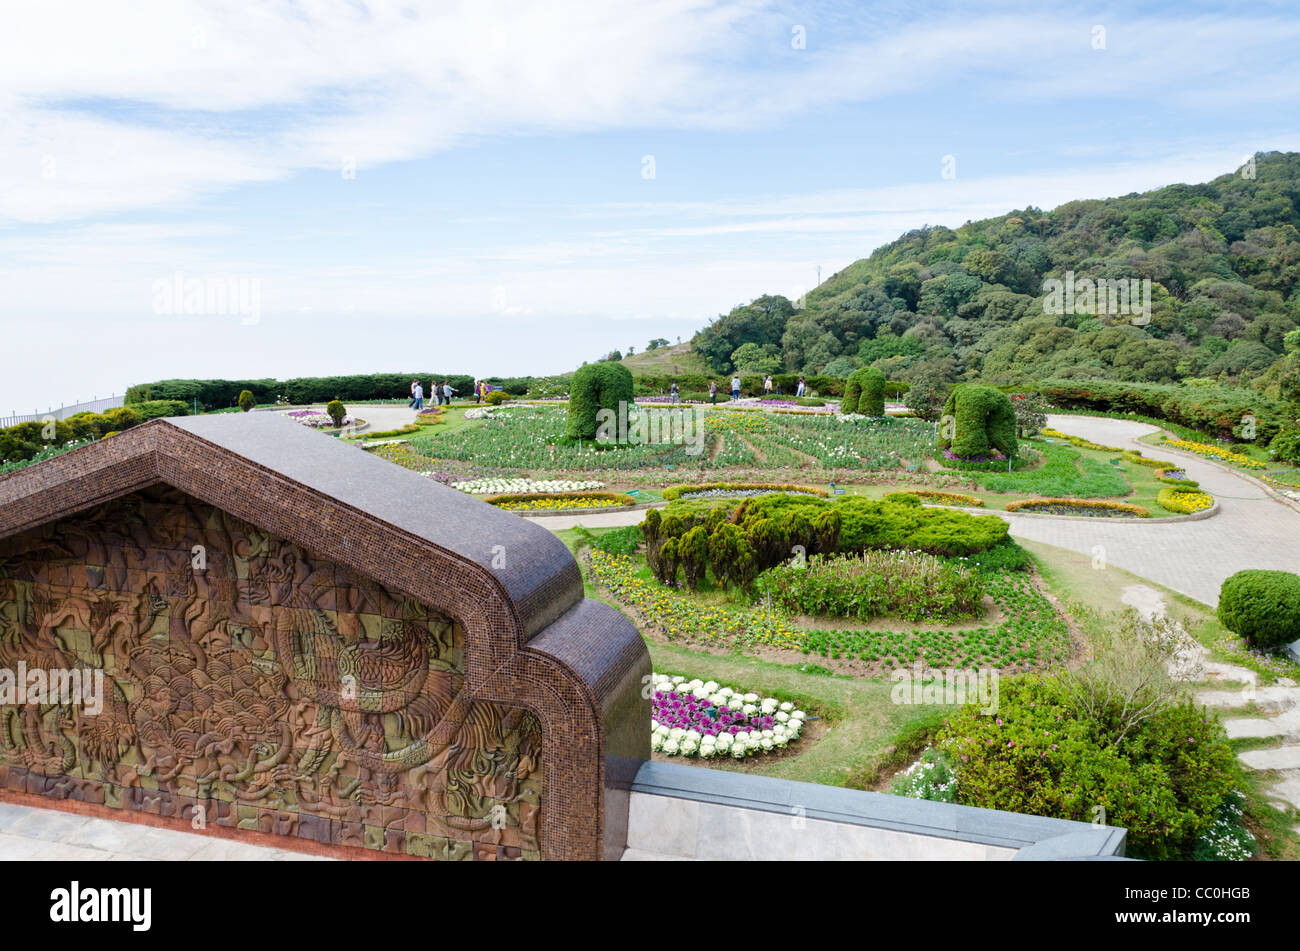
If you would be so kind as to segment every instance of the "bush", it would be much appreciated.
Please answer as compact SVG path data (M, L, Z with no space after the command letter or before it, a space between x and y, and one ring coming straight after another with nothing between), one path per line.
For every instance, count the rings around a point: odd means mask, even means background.
M856 414L861 392L861 380L854 374L850 374L844 386L844 392L840 404L840 412L844 414Z
M1264 649L1278 648L1300 637L1300 576L1286 571L1247 569L1232 575L1222 583L1217 613L1218 619L1227 629L1241 636L1252 646Z
M176 400L153 400L132 404L130 408L137 413L146 421L157 418L183 416L189 415L190 407L182 401Z
M967 805L1088 822L1098 819L1097 807L1104 809L1104 824L1127 828L1130 854L1143 859L1189 858L1199 837L1210 827L1223 800L1233 791L1238 769L1220 722L1189 701L1160 703L1151 691L1137 691L1155 704L1149 716L1135 723L1122 712L1127 694L1121 690L1085 711L1078 686L1065 676L1027 675L1001 683L996 715L982 715L978 703L964 707L939 734L938 743L948 756L956 779L957 801ZM1089 696L1106 697L1104 689Z
M343 426L343 421L347 414L347 410L344 404L338 399L335 399L326 404L325 410L327 415L329 415L336 428Z
M911 621L943 623L974 617L981 613L984 590L983 576L978 572L923 553L888 551L854 555L814 556L805 564L785 563L766 570L757 578L756 589L760 597L769 598L774 606L786 612L869 621L879 616L892 615Z
M636 552L641 541L641 534L638 526L632 525L611 530L597 537L591 544L594 549L613 555L630 555Z
M611 410L617 414L620 402L630 404L634 403L634 389L633 378L629 370L621 364L613 362L600 362L582 367L574 373L570 393L566 434L571 439L592 439L597 435L598 415L601 410Z
M484 399L487 404L493 406L499 406L509 400L509 395L503 390L494 390L489 392Z
M824 407L827 403L820 398L804 397L795 399L796 405L807 407Z
M1002 541L983 552L976 552L963 558L965 563L986 572L1007 571L1026 571L1030 567L1031 561L1027 552L1009 536Z
M241 391L238 397L238 406L244 412L249 412L256 406L256 400L251 391L246 389Z
M878 501L859 496L842 496L833 503L841 518L839 544L842 551L854 551L881 548L917 550L939 555L964 556L989 549L1007 538L1008 523L996 515L972 515L964 512L922 507L917 496L899 493L900 498L886 501Z
M856 386L858 394L854 410L844 409L843 412L855 412L862 415L876 417L885 416L884 399L886 384L885 376L878 369L864 368L855 371L850 376L846 391Z
M994 388L975 384L961 384L953 388L944 405L943 415L950 418L950 435L941 424L940 445L959 457L973 459L988 456L992 450L997 450L1009 458L1015 458L1018 448L1016 433L1017 421L1014 407L1006 394Z
M1192 386L1173 384L1130 383L1094 380L1083 381L1047 380L1039 387L1039 391L1057 406L1144 415L1224 438L1242 434L1243 419L1248 416L1254 419L1255 437L1261 445L1267 444L1290 419L1286 405L1254 391L1225 386Z
M1269 454L1275 459L1292 464L1300 465L1300 428L1293 428L1280 430L1268 445Z

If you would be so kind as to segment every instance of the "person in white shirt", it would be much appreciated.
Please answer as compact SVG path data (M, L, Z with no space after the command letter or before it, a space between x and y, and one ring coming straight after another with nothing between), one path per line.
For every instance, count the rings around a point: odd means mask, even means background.
M738 400L740 395L740 380L738 376L733 376L731 383L732 395L732 400Z

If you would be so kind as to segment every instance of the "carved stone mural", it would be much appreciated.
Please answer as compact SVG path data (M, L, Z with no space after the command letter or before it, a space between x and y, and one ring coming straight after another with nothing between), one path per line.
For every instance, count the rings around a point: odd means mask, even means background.
M103 673L103 703L0 703L0 779L8 790L177 819L415 857L449 859L540 858L544 744L541 722L531 710L477 699L466 683L466 628L458 621L173 488L155 485L0 541L0 669Z

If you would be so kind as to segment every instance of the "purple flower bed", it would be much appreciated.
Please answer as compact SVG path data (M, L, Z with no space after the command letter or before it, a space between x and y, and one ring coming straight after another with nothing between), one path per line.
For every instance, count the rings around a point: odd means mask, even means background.
M734 735L744 731L772 729L777 721L774 716L746 716L740 709L733 709L725 705L714 705L710 700L697 698L692 694L673 691L655 691L652 703L652 719L670 728L693 729L704 735L716 736L725 732Z
M308 409L306 410L301 410L289 411L286 415L295 418L301 418L316 415L321 415L316 411Z

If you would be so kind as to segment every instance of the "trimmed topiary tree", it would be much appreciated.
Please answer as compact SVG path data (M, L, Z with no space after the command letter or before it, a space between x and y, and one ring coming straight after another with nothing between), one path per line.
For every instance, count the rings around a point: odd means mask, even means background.
M879 417L885 415L884 400L886 381L884 374L880 371L872 368L865 368L855 371L849 378L849 385L855 385L858 392L855 412L862 415Z
M1218 619L1226 628L1242 637L1252 646L1266 649L1279 647L1300 638L1300 576L1286 571L1246 569L1235 573L1222 583L1217 613Z
M844 414L856 414L861 391L860 381L855 373L848 376L840 405L840 412Z
M251 411L254 407L256 402L255 398L251 391L246 389L241 391L238 397L238 405L242 411L247 412Z
M325 409L327 415L329 415L336 428L341 427L346 416L347 412L345 405L340 401L336 399L329 402Z
M1005 393L991 387L968 383L955 386L945 402L940 424L939 445L962 458L971 459L987 456L993 448L1011 458L1018 452L1016 413L1010 399Z
M617 413L621 401L630 407L634 402L634 384L631 372L622 364L611 362L599 362L581 367L575 372L570 389L566 435L572 439L590 439L595 437L598 426L598 414L601 409L607 409Z

